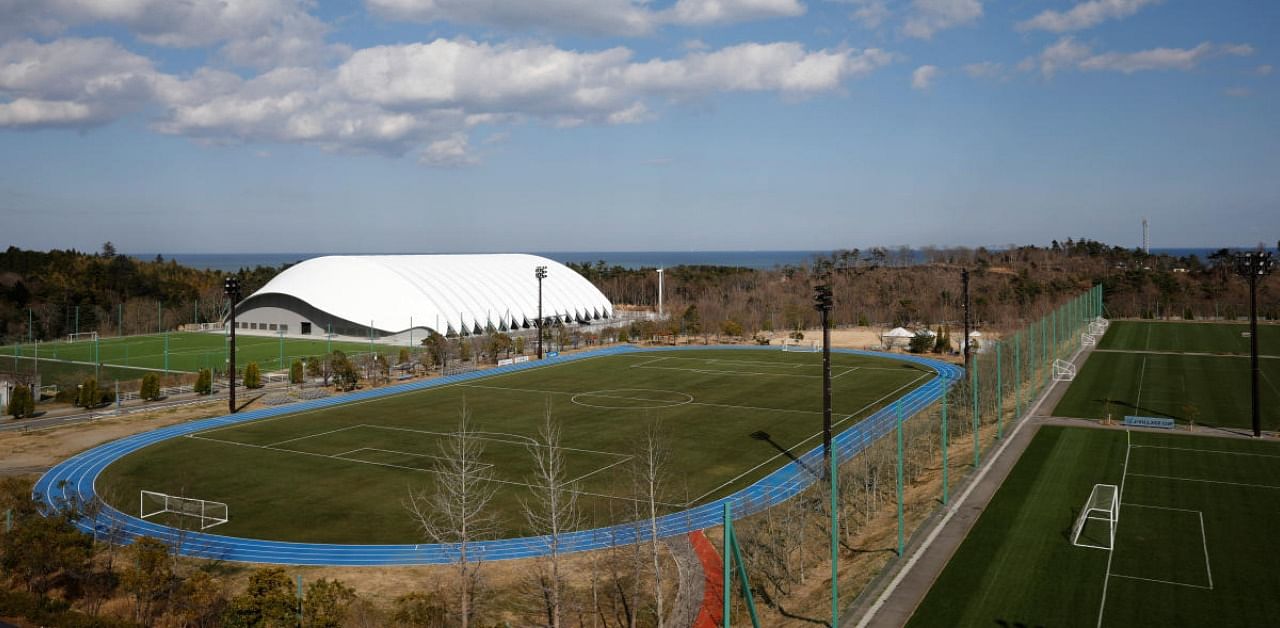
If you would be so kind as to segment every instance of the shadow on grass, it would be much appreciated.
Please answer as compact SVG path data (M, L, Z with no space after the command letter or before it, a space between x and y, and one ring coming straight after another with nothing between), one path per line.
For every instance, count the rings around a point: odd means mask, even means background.
M750 437L755 440L766 442L782 454L792 461L796 463L815 478L821 478L821 475L794 455L791 451L783 447L774 441L768 433L761 430L750 434Z

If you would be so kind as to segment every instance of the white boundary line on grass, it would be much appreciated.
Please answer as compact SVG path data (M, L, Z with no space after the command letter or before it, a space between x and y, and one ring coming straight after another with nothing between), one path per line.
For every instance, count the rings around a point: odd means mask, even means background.
M1116 577L1154 582L1209 590L1213 590L1213 583L1203 514L1202 510L1140 504L1121 504L1125 506L1138 508L1162 510L1197 514L1199 523L1205 560L1206 575L1208 580L1208 586L1192 584L1166 580L1147 578L1121 574L1112 574L1112 577Z
M1140 477L1180 481L1195 482L1226 485L1254 488L1275 489L1280 489L1280 486L1274 485L1256 484L1204 479L1179 477L1153 474L1134 473L1134 477Z
M1140 402L1141 400L1147 359L1144 355L1141 365L1138 392L1134 404L1134 411L1140 411Z
M1102 626L1105 608L1106 599L1111 573L1112 560L1114 556L1114 542L1108 554L1107 564L1097 622L1099 628ZM1125 482L1128 474L1127 469L1132 448L1131 439L1131 430L1125 430L1126 438L1126 451L1119 493L1120 505L1124 505L1123 497ZM1115 526L1112 531L1113 537L1118 537L1118 530L1119 518L1112 524Z
M1133 449L1156 449L1180 451L1186 451L1221 454L1225 455L1259 457L1270 458L1280 458L1280 455L1255 453L1249 452L1239 452L1224 450L1219 450L1177 447L1150 445L1134 445Z

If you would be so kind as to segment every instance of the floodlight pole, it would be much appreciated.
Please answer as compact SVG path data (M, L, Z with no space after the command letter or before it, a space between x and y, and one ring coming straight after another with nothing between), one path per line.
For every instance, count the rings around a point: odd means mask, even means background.
M1258 280L1273 271L1275 267L1275 261L1271 253L1264 251L1237 254L1235 261L1237 273L1248 279L1250 298L1250 342L1251 364L1251 410L1252 426L1255 437L1261 437L1261 419L1259 385L1260 368L1259 364L1256 296Z
M538 337L538 351L537 358L542 361L544 355L543 348L543 317L542 282L547 276L547 266L539 266L535 268L535 276L538 282L538 317L536 326Z
M658 318L662 320L664 312L663 310L664 276L664 269L662 268L657 269L658 279Z
M237 277L229 276L224 281L224 293L228 297L230 305L229 310L229 343L228 348L229 370L229 413L234 414L236 410L235 395L236 359L236 305L239 299L241 287Z
M831 585L832 589L831 610L832 615L831 626L838 626L839 605L838 584L838 529L837 457L832 448L831 407L830 323L829 318L833 304L832 289L829 282L815 286L814 307L819 311L823 335L823 423L824 471L830 484L831 548Z
M969 272L966 268L961 270L963 293L963 316L964 336L962 341L963 361L965 369L969 369L970 341L970 314L969 291Z

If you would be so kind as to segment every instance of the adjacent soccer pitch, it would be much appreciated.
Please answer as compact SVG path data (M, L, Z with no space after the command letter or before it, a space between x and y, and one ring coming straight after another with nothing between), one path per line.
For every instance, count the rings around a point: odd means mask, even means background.
M16 358L16 368L24 372L33 368L33 358L38 357L43 372L48 364L55 370L59 363L68 367L92 367L99 363L108 368L115 367L114 376L139 379L145 371L193 372L205 368L224 368L227 360L227 337L219 332L175 332L164 334L102 338L96 343L90 340L71 342L59 341L40 343L38 349L32 344L0 346L1 365ZM277 370L290 364L294 359L322 355L332 349L352 353L370 352L370 344L355 342L329 342L324 339L307 340L292 338L277 338L239 334L237 338L237 361L241 365L256 361L265 370ZM372 351L392 353L398 348L373 343Z
M1109 412L1116 421L1127 415L1166 417L1185 423L1194 420L1197 424L1243 428L1251 425L1249 339L1241 335L1249 330L1245 324L1119 321L1113 323L1097 348L1087 360L1054 411L1055 415L1085 418L1102 418ZM1280 325L1260 325L1259 330L1260 376L1263 430L1280 429Z
M493 502L504 536L522 534L521 501L530 499L531 443L548 408L563 426L563 448L588 526L637 519L631 468L651 421L660 421L666 457L662 508L667 512L706 502L744 487L821 442L821 355L814 353L788 353L773 349L646 352L603 356L467 381L446 386L213 429L162 442L125 457L108 467L97 481L98 493L122 511L136 515L140 489L227 503L231 520L209 532L266 539L337 543L416 543L424 540L404 505L410 491L433 490L441 443L455 431L464 405L485 446L480 460L492 466L497 494ZM926 367L886 358L835 353L833 357L833 421L841 431L936 376Z
M1273 564L1280 553L1280 535L1273 533L1280 524L1280 443L1115 430L1043 426L913 616L910 626L1272 626L1280 615L1280 576ZM1070 540L1073 523L1096 483L1121 486L1121 504L1113 551L1074 546ZM1104 534L1097 522L1090 534Z

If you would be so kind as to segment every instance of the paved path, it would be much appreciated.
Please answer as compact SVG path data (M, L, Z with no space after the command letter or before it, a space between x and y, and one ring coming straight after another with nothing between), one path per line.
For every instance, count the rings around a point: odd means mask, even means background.
M1188 352L1153 350L1117 349L1094 349L1095 352L1106 353L1144 354L1157 355L1191 356L1204 357L1241 358L1247 359L1251 357L1249 353L1224 353L1202 352ZM1280 356L1259 354L1259 359L1280 359Z

